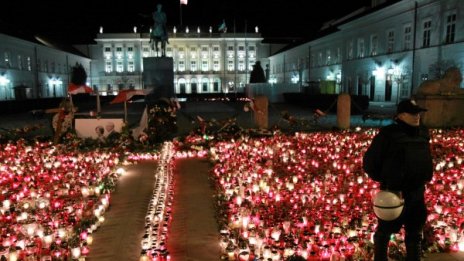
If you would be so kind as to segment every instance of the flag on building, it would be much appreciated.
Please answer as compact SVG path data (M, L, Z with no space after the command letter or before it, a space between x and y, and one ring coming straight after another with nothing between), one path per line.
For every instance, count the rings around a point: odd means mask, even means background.
M188 0L180 0L180 4L188 5L186 4L188 4Z
M223 20L222 24L219 26L218 31L221 31L225 33L227 30L227 28L225 20Z

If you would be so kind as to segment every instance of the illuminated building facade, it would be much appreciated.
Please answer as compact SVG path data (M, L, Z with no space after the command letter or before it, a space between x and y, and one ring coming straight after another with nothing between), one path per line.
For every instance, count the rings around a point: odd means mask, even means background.
M5 100L12 100L16 99L15 87L19 86L23 86L25 98L35 98L64 97L67 93L67 85L69 81L70 69L77 63L81 63L86 71L90 72L90 59L82 54L65 51L50 47L43 44L34 39L28 41L0 33L0 101Z
M371 9L361 9L347 16L325 25L332 32L269 57L270 65L270 80L274 83L283 83L315 86L325 93L338 93L342 92L369 96L371 101L389 102L394 103L411 96L423 80L439 78L445 69L451 66L462 67L464 60L464 30L464 1L458 0L404 0L389 4L375 6Z
M257 60L267 65L266 58L271 54L272 48L269 44L262 43L262 38L257 30L253 33L223 33L201 32L199 28L193 32L186 27L183 33L174 28L170 36L165 55L173 58L174 66L174 84L176 94L205 93L222 93L242 91L244 86L248 83L251 70ZM91 81L103 94L116 91L123 88L143 88L142 76L143 72L143 58L160 56L150 46L148 33L121 33L117 34L99 33L96 39L97 44L91 46L89 55L92 59Z

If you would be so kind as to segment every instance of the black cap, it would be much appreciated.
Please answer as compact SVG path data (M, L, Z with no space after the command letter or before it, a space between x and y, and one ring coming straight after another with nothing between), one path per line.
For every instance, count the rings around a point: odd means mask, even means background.
M415 114L426 111L428 110L417 105L415 101L411 99L409 99L400 102L397 107L397 114L405 112L406 113Z

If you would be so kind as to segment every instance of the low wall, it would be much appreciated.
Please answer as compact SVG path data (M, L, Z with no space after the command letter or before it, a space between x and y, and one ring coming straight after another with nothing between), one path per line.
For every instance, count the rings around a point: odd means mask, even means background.
M464 126L464 95L429 95L425 96L420 96L414 97L419 106L426 108L428 111L423 114L422 120L423 124L429 127L436 128L459 127Z

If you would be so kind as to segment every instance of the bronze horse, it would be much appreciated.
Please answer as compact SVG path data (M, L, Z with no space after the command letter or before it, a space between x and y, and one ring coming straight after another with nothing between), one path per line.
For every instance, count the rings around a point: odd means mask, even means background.
M167 17L166 19L166 14L161 10L162 6L163 5L159 4L157 6L157 11L153 13L154 24L154 28L150 34L150 43L152 50L156 50L156 54L158 57L158 53L159 49L158 44L161 43L161 56L164 57L166 56L166 44L168 44L168 35L166 27Z

